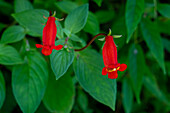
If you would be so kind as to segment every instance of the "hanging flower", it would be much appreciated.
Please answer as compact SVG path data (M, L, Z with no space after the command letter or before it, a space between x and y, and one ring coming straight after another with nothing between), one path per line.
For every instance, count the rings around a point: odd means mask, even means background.
M105 67L102 70L102 75L107 75L108 73L108 78L112 79L116 79L118 76L117 71L124 71L127 67L127 65L125 64L121 64L117 62L117 49L115 44L113 40L113 36L106 36L105 39L106 40L104 45L102 53L103 55L103 59Z
M43 18L48 19L46 24L43 30L43 35L42 39L43 45L39 44L36 44L37 49L38 48L42 48L42 54L46 55L50 55L51 54L53 49L58 50L62 49L63 45L59 45L55 46L55 40L57 32L57 28L55 22L56 18L53 16L55 16L55 12L52 16L50 12L50 16L48 18L46 17Z

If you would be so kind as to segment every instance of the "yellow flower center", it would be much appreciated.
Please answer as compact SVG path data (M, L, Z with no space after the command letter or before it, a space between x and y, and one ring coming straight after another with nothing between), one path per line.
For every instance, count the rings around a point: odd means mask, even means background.
M109 68L110 69L106 68L107 73L108 72L111 72L116 71L120 69L120 65L119 67L111 69Z

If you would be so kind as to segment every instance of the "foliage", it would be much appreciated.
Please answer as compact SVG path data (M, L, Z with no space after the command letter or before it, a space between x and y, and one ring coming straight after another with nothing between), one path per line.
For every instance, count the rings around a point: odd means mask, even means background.
M112 0L14 0L14 2L10 0L0 0L0 12L1 16L0 21L0 113L18 113L22 112L27 113L46 113L50 112L61 113L90 113L95 112L99 113L122 112L128 113L133 112L160 112L165 113L170 112L170 91L168 82L170 79L170 29L170 2L167 0ZM101 52L103 43L98 40L94 41L91 46L80 52L73 50L84 47L93 37L99 33L107 33L110 27L112 30L112 35L122 35L122 37L114 40L117 46L118 54L118 62L127 64L127 70L123 72L118 72L118 78L113 80L102 75L102 69L104 66ZM64 18L62 22L56 21L57 29L57 36L56 45L60 44L65 47L58 51L54 50L50 56L45 56L41 54L41 49L36 49L35 44L42 43L42 31L47 20L42 17L44 16L49 17L49 10L56 11L57 18Z

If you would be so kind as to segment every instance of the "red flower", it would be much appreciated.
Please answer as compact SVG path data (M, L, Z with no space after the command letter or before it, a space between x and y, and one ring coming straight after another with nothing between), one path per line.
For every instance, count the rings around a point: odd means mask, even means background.
M57 32L57 28L55 22L55 17L51 16L50 17L49 15L48 20L43 30L43 35L42 39L43 41L43 45L39 44L36 44L37 49L38 48L42 48L42 54L46 55L50 55L51 54L53 49L58 50L62 49L63 46L61 45L55 46L55 40Z
M104 45L102 53L103 55L103 59L105 67L102 70L102 75L107 75L108 72L108 78L112 79L116 79L118 76L117 72L118 70L120 71L124 71L127 67L127 65L125 64L121 64L117 62L117 49L115 44L113 40L113 36L106 36L105 40L106 40L105 44Z

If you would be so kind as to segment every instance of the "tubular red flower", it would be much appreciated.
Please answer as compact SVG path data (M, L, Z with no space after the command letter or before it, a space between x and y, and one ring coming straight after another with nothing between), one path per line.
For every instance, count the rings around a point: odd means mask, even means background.
M49 16L46 24L43 30L43 35L42 39L43 45L39 44L36 44L37 49L38 48L42 48L42 54L46 55L50 55L51 54L53 49L58 50L62 49L63 46L61 45L55 46L55 40L57 32L57 28L55 22L55 17Z
M108 73L108 78L112 79L116 79L118 76L117 71L124 71L127 67L127 65L125 64L121 64L117 62L117 49L115 44L113 40L113 36L106 36L105 40L106 40L104 45L102 53L103 55L103 59L105 67L102 70L102 75L107 75Z

